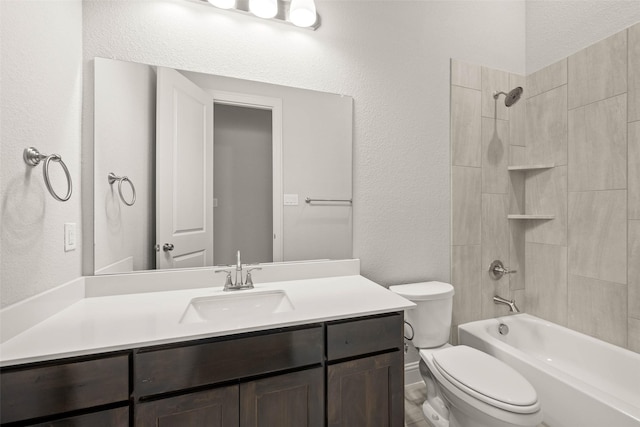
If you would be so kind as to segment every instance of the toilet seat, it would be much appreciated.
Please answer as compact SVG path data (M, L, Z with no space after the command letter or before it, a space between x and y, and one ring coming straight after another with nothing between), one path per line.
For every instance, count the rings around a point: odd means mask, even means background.
M461 345L435 351L431 354L435 367L444 378L461 391L491 406L510 412L522 414L530 414L539 411L540 407L535 390L527 380L511 367L485 353L467 346Z

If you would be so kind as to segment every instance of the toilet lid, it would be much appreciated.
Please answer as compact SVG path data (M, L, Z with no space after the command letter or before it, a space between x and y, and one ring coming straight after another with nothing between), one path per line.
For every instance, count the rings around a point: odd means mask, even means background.
M390 286L389 289L393 292L412 301L436 300L449 298L454 295L454 289L451 284L434 281L429 282L424 282Z
M473 396L493 406L505 407L497 402L511 406L514 412L530 412L523 407L529 407L537 403L537 393L531 384L520 374L512 368L494 357L468 346L461 345L443 349L433 353L433 359L438 370L455 385L466 391L470 391Z

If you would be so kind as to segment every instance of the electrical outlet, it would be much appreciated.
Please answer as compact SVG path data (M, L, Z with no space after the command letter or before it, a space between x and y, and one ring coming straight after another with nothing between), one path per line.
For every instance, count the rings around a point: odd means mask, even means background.
M64 223L64 248L65 252L72 251L76 249L76 223Z

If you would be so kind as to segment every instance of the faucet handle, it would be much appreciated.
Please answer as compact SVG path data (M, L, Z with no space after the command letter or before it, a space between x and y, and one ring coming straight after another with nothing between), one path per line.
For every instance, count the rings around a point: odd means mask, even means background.
M512 274L518 272L515 270L509 270L506 266L505 268L503 264L500 260L496 260L491 263L489 269L489 273L490 277L494 280L499 280L504 275Z
M253 288L253 283L251 273L251 271L256 270L262 270L262 268L260 267L251 267L253 268L248 268L246 271L246 275L245 286L252 288Z
M224 290L228 290L229 288L234 286L232 281L231 270L216 270L215 273L227 273L226 280L225 278Z

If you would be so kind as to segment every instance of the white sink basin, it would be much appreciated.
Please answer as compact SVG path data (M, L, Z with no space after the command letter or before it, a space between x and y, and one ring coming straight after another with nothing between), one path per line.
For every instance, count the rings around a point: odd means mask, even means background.
M188 323L213 321L236 322L261 316L292 311L294 307L284 290L271 290L269 291L236 291L219 295L194 298L190 301L179 323Z

